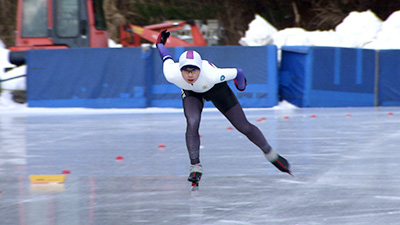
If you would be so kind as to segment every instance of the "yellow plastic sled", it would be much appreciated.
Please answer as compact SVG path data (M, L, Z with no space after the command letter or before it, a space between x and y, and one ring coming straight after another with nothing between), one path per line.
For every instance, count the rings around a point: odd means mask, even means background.
M62 174L58 175L30 175L30 179L31 183L35 184L39 184L44 183L42 184L49 183L64 183L66 175Z

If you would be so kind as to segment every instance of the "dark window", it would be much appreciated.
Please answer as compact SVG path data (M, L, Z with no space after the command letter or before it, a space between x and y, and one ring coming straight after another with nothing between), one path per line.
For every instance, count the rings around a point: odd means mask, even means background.
M107 29L105 16L103 8L103 0L93 0L93 5L95 21L95 26L97 30L105 30Z
M21 36L26 38L29 37L47 37L47 23L48 13L47 0L23 0L22 25L22 32Z
M56 30L57 36L65 38L76 37L79 35L79 1L77 0L57 0L56 5Z

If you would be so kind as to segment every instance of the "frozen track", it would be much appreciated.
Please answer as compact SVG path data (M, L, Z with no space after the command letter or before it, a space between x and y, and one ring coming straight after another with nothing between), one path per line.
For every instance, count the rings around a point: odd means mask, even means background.
M190 192L190 183L185 180L190 166L184 142L185 121L181 109L164 113L148 110L27 110L20 112L0 111L0 224L173 224L272 224L397 224L400 220L400 108L337 108L321 109L312 109L275 110L267 109L245 110L249 120L260 128L274 148L291 162L294 178L280 172L267 162L259 150L242 135L235 130L228 130L230 123L214 110L206 110L203 114L200 132L202 136L201 158L204 170L199 192ZM71 173L64 184L32 185L29 180L30 174L60 174L63 169L69 169ZM119 154L125 158L120 162L114 160ZM159 148L158 144L164 144L166 148ZM261 122L256 122L263 117L267 118Z

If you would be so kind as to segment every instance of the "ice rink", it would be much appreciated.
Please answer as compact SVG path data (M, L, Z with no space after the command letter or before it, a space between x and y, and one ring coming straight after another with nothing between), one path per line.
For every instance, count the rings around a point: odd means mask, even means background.
M92 109L42 109L0 110L0 224L5 225L63 224L67 225L164 224L182 225L191 224L289 224L324 224L369 224L400 224L400 107L376 108L325 108L245 109L248 119L262 131L271 145L291 163L294 177L280 172L267 161L260 150L235 129L228 129L231 125L221 114L213 109L206 109L203 113L200 131L201 137L201 161L204 169L199 191L192 193L187 177L189 173L189 161L184 140L185 122L181 109L96 110ZM61 174L64 169L71 170L63 184L30 184L29 175L40 174ZM123 160L116 160L116 156L124 156Z

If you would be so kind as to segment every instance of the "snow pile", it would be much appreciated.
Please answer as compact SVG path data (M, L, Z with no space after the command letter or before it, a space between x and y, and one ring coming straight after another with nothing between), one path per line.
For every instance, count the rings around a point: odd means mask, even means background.
M116 42L111 39L108 39L108 46L111 48L120 48L123 46L121 44L117 44Z
M382 22L381 28L377 33L376 38L370 43L364 46L365 48L380 49L400 49L400 37L399 39L400 31L400 11L397 11L393 13L385 20L387 21Z
M21 104L15 103L12 99L12 90L26 90L26 78L19 78L17 79L8 81L0 83L0 86L2 90L0 96L0 106L16 107ZM0 39L0 80L8 79L9 78L20 75L25 74L26 67L21 69L14 69L6 73L5 72L5 68L12 68L16 65L11 64L8 59L9 51L10 50L6 49L4 44Z
M0 40L0 73L0 77L3 73L4 68L11 68L16 66L12 64L11 64L8 59L9 51L10 50L6 49L4 43Z
M13 107L20 104L13 101L12 91L21 91L26 90L26 77L19 77L21 78L13 79L9 80L1 83L2 93L1 91L0 101L0 105ZM1 77L2 80L11 78L26 74L26 65L22 65L13 69L6 73L4 73Z
M279 110L290 110L297 109L298 107L292 104L285 100L284 100L280 102L279 102L277 106L272 107L272 109Z
M254 21L249 24L249 29L246 33L244 38L243 38L238 42L242 45L247 46L259 46L271 44L272 40L271 34L278 32L278 30L266 21L260 16L256 14L256 17ZM257 29L261 27L264 29Z
M381 21L371 10L363 12L351 12L334 30L324 31L306 31L301 28L287 28L276 32L270 24L261 17L257 15L255 19L249 24L249 29L246 33L246 36L239 41L240 45L251 46L259 46L269 44L276 45L279 49L283 46L288 45L321 46L344 47L362 48L383 49L400 49L400 42L398 37L400 33L400 11L393 12L385 21Z
M361 48L368 43L373 41L376 37L378 32L381 28L382 22L375 14L369 10L365 12L351 12L343 21L343 22L336 27L335 30L341 42L343 47L352 47Z
M0 49L5 49L5 45L1 39L0 42ZM0 58L1 60L1 56Z

